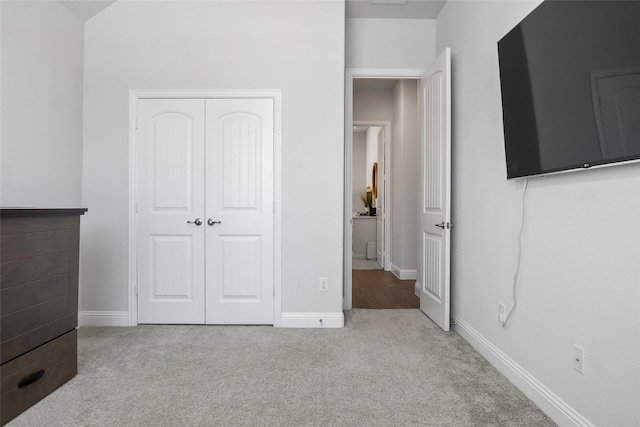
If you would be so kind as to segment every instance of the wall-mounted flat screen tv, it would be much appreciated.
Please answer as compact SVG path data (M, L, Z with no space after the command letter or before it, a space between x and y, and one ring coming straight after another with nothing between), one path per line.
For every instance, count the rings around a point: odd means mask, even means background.
M546 0L498 42L498 47L507 170L507 178L515 178L631 161L640 159L640 0L608 1Z

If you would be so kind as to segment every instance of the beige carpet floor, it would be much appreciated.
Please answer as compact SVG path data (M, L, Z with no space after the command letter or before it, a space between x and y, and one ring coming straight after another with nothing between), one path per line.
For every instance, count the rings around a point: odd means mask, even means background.
M341 329L289 329L258 326L145 326L117 328L83 327L79 329L79 372L76 377L10 423L9 427L104 426L502 426L553 426L552 421L454 332L444 333L418 310L373 310L355 309L346 313L346 327Z

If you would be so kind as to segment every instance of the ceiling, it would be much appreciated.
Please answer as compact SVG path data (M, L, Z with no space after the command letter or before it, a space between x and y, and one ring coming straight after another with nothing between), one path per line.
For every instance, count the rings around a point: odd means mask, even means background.
M355 18L370 18L419 19L435 19L442 8L446 0L346 0L346 18L350 19ZM84 21L89 19L115 2L117 0L59 0L64 6L75 14Z
M117 0L60 0L60 3L77 16L84 21L86 21L112 4Z
M398 81L397 79L381 78L355 78L353 81L353 90L392 90L395 86Z
M346 0L346 18L367 18L422 19L436 19L446 0Z

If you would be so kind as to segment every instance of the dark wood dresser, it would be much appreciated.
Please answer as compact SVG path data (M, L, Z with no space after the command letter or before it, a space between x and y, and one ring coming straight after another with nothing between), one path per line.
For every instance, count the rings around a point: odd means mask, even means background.
M80 209L0 209L0 336L0 376L1 380L0 397L0 426L5 424L77 374L77 342L79 243L80 216L88 210Z

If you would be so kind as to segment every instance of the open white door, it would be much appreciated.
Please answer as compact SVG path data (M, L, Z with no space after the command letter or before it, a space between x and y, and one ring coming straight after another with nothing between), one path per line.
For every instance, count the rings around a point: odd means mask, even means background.
M420 309L446 332L450 327L450 258L451 204L451 94L450 49L446 48L421 78L420 93L421 123L421 147L420 160L421 166L419 192L419 208L420 236L418 246L418 283L420 290Z

